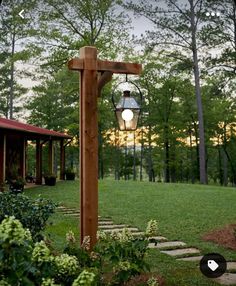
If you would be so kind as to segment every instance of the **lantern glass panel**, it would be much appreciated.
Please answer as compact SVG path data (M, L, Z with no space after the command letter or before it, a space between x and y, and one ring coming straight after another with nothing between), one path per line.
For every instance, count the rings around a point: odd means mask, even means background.
M138 104L134 98L132 97L122 97L118 103L116 107L116 109L121 109L119 108L127 109L131 109L132 111L133 107L135 109L140 109L139 105Z
M116 115L119 127L120 130L123 131L127 130L128 131L133 131L137 129L137 127L139 116L140 110L138 109L132 109L132 111L134 115L132 120L127 121L123 120L122 115L122 113L124 109L117 109L116 111Z

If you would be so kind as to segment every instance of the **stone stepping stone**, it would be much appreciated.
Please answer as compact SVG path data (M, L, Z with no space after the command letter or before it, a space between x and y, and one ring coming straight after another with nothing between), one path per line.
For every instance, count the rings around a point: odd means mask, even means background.
M204 256L192 256L190 257L179 258L176 260L186 261L199 262L202 258Z
M98 217L102 219L100 220L105 221L111 221L111 218L103 218L105 217L102 218L99 216Z
M78 213L64 213L65 216L71 216L80 217L80 214Z
M146 233L142 232L140 232L136 231L138 232L133 232L132 235L135 236L142 236Z
M227 271L233 271L231 270L236 271L236 262L227 262Z
M160 252L171 256L183 256L191 254L201 253L200 252L198 249L194 248L183 248L183 249L167 250L163 250Z
M124 229L122 228L116 228L112 229L104 229L103 231L107 233L118 232L122 231ZM140 231L136 228L127 228L127 227L125 228L129 230L130 231L135 233L132 233L134 235L137 230L138 231Z
M76 211L65 211L67 212L63 212L63 214L80 214L80 212Z
M221 276L215 279L214 280L218 283L222 285L235 285L236 283L236 274L230 273L226 273Z
M165 249L172 249L176 247L179 247L186 246L186 243L185 243L181 241L168 241L170 242L165 242L153 243L149 243L148 247L150 248Z
M81 211L75 208L60 208L58 209L57 207L58 210L64 212L64 211L69 212L73 212L74 211L79 212Z
M102 229L114 229L123 228L127 228L127 226L125 225L115 225L112 224L108 225L100 225L99 228Z
M102 220L97 222L99 223L97 224L102 225L112 225L113 223L113 221L104 221Z
M162 241L167 241L167 238L162 236L155 236L153 237L149 237L150 242L151 240Z

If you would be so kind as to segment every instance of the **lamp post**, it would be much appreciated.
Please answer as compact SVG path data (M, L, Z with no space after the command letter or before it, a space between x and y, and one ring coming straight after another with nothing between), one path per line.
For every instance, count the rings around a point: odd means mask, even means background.
M128 74L140 74L142 69L141 64L120 62L104 61L97 59L97 48L87 46L80 49L80 58L75 58L69 61L68 66L69 70L80 71L80 242L83 243L85 237L90 237L90 248L92 248L96 242L96 237L98 226L98 130L97 107L97 100L104 85L110 81L113 73Z
M132 82L128 82L137 88L140 103L139 105L129 89L126 87L121 98L119 100L117 104L115 102L115 96L116 90L120 84L116 86L115 90L112 94L112 100L119 128L122 131L135 131L137 128L140 113L141 109L140 105L142 101L142 94L140 90L137 85ZM125 83L128 83L127 78Z

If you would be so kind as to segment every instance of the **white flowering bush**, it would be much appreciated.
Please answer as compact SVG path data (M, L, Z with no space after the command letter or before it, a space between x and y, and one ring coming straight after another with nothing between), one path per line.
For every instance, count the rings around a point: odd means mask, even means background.
M67 243L74 244L76 243L76 239L74 234L73 231L70 230L70 231L66 233L66 239Z
M29 240L31 241L32 239L30 231L27 229L25 230L22 225L20 221L15 219L13 216L9 216L11 217L6 217L2 222L0 226L0 239L1 243L9 243L10 245L14 244L17 245L21 245L25 243L25 241Z
M150 220L147 225L146 231L145 233L147 237L151 237L157 235L158 231L158 225L156 220Z
M57 275L61 277L69 276L73 276L77 274L78 274L79 264L77 258L74 256L73 256L66 254L61 254L60 256L56 256L55 259L55 263L57 271Z
M55 259L53 258L55 257L51 256L49 248L46 245L44 241L40 241L35 243L34 248L32 254L32 261L36 263L37 264L41 264L45 262L51 262Z
M17 285L19 280L28 276L28 275L31 270L31 262L30 262L33 244L32 238L28 229L24 229L20 221L11 216L4 219L0 225L0 274L2 274L5 279L2 279L1 284L4 285L8 285L5 283L9 283L9 285Z
M5 279L1 279L0 282L0 286L11 286Z
M47 286L75 286L84 285L88 286L105 285L122 285L132 277L150 269L144 259L146 254L149 241L147 236L134 237L128 229L124 229L120 232L114 233L110 235L103 232L98 232L98 242L91 252L90 249L90 241L87 237L81 248L74 235L71 231L67 234L67 244L64 250L64 253L55 255L53 251L44 241L35 242L32 238L29 230L24 228L20 221L11 216L5 218L0 225L0 286L24 285ZM157 225L152 221L147 227L148 233L153 235ZM156 286L157 281L149 280L147 285L152 286Z
M73 286L91 286L96 284L94 284L95 282L95 274L86 270L83 270L80 274L77 279L75 279L72 285Z
M158 280L156 278L152 277L148 279L150 280L147 281L147 286L158 286L159 284Z
M43 278L42 281L41 286L58 286L56 285L60 286L57 284L56 284L54 279L52 278Z
M123 229L122 230L122 231L118 233L118 238L120 241L121 242L128 242L134 240L134 237L129 229L125 228Z
M107 239L107 234L102 230L98 230L97 233L97 240L100 241L98 240L103 241Z

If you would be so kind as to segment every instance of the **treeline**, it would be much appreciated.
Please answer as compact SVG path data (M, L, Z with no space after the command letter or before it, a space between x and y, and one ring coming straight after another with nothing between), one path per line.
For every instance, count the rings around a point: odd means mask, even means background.
M0 114L8 118L24 119L33 124L47 128L70 133L74 137L73 146L67 148L70 155L66 166L78 168L79 130L79 74L68 71L66 64L71 57L78 56L78 51L82 46L89 45L96 46L101 59L119 60L143 63L143 72L140 78L133 79L139 86L143 94L142 114L137 132L131 135L118 131L111 101L111 94L114 86L122 78L114 78L112 83L106 86L99 103L99 177L112 176L117 179L127 179L172 182L214 182L223 185L236 184L235 110L236 70L236 9L234 0L183 0L123 1L100 0L92 1L58 0L57 2L49 0L35 1L25 4L25 1L5 0L1 8L0 31ZM148 23L146 33L137 37L132 37L132 23L131 18L133 14ZM25 9L25 19L20 18L18 12ZM26 78L31 84L25 85Z

